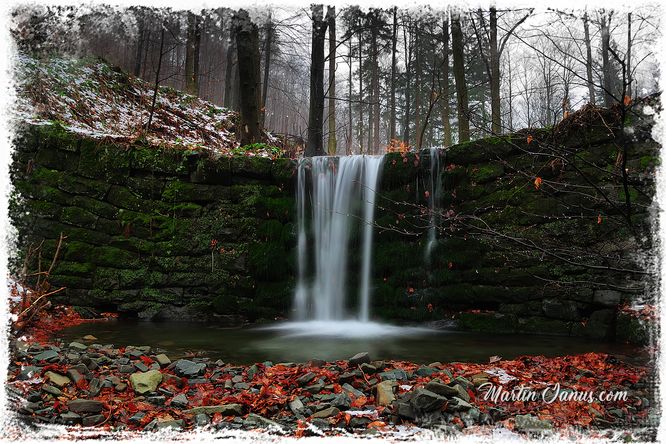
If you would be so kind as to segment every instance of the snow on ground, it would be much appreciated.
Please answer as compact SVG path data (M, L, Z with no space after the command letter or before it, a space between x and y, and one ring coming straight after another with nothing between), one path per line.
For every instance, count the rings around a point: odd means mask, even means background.
M100 59L75 59L59 58L39 59L21 54L17 59L16 74L18 94L14 115L19 122L41 125L48 124L59 124L72 133L96 139L108 139L128 143L141 140L152 146L162 146L192 150L209 150L222 155L238 154L238 143L234 132L237 113L168 87L159 87L149 132L145 132L153 99L154 85L137 78L109 65ZM241 151L245 155L258 155L268 157L275 154L261 148L251 152Z

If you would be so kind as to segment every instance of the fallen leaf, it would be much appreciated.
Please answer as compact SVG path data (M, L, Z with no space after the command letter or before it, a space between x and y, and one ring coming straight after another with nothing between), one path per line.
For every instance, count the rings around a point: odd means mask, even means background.
M536 177L535 181L534 179L534 184L536 189L539 190L542 183L542 178L540 177Z

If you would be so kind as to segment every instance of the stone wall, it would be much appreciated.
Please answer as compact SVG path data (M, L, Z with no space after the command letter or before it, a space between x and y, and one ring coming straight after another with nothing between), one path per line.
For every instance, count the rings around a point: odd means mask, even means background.
M44 241L42 255L44 261L53 257L60 232L67 237L50 280L54 287L68 287L56 300L79 306L91 306L101 310L113 310L146 318L189 319L222 318L234 322L237 314L250 319L272 318L289 310L295 270L292 251L294 246L293 226L295 201L293 188L295 164L292 160L243 157L213 159L201 152L150 148L138 144L128 147L76 137L54 126L30 126L21 130L17 141L12 172L16 194L10 212L18 231L19 248L24 254L28 245ZM30 269L38 268L34 260Z
M612 114L592 118L578 117L573 123L546 130L519 133L462 144L438 152L442 185L438 206L438 241L426 265L425 250L431 152L386 154L377 204L373 272L373 314L383 319L421 322L450 318L461 328L492 332L525 332L645 340L644 333L617 310L619 305L647 294L654 277L614 269L645 269L638 257L652 251L649 213L659 146L649 137L650 122L636 122L632 139L627 139L631 212L627 217L624 184L618 171L618 126ZM51 279L53 285L68 287L58 300L74 305L90 306L148 318L254 320L289 316L295 272L295 161L240 157L215 159L198 152L124 146L78 138L53 127L25 127L16 144L13 181L19 194L10 212L18 229L20 252L45 238L43 258L52 255L60 232L68 236ZM358 255L351 253L350 266L355 267ZM534 183L537 176L543 180L538 190Z

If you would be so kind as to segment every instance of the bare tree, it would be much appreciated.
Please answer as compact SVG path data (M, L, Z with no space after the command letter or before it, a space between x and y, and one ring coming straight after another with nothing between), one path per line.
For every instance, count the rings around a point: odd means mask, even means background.
M467 91L467 85L465 79L464 48L463 37L460 20L460 16L457 12L451 14L451 31L454 75L456 87L457 103L458 129L458 143L469 141L470 136L469 123L469 111Z
M261 140L262 133L260 123L260 61L258 28L251 20L247 11L242 9L234 15L234 23L238 63L238 74L240 81L239 87L240 97L240 140L242 145L256 143Z
M329 63L328 108L328 155L335 155L337 146L336 133L336 112L335 108L336 92L336 81L335 77L336 65L336 41L335 6L328 6L326 18L328 23L329 37L329 52L328 59Z
M324 155L323 144L323 122L324 100L324 66L325 62L324 51L327 24L323 16L323 5L312 5L312 47L310 77L310 100L308 126L308 135L305 156L313 156Z

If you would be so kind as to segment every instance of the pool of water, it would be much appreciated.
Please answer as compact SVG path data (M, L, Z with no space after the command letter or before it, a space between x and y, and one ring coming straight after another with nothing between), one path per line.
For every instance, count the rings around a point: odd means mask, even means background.
M94 335L97 343L119 345L147 345L164 349L172 359L196 353L236 364L247 364L269 360L275 362L303 362L312 359L336 360L347 358L361 351L368 351L373 359L388 360L406 360L425 364L433 362L488 362L488 357L496 355L508 359L521 355L537 355L556 356L589 352L602 352L612 354L625 361L636 362L647 360L647 356L638 348L630 345L595 341L589 339L553 336L487 334L434 330L423 328L389 326L382 324L351 322L341 323L290 323L261 327L230 329L208 324L122 320L115 320L106 322L82 324L58 332L57 336L67 341L79 340L86 335Z

